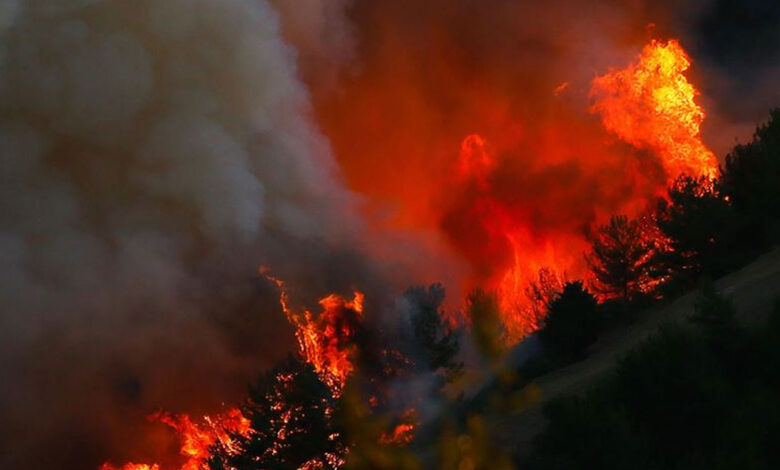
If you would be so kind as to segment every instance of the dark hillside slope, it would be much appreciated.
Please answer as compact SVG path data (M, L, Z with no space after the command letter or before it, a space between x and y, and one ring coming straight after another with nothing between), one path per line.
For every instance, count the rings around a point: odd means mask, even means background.
M668 304L653 308L645 312L636 324L613 332L593 346L590 354L586 359L538 378L532 382L541 392L540 402L522 412L492 416L490 421L494 427L494 432L512 452L522 456L529 451L532 439L543 430L546 424L542 409L545 403L558 396L581 393L613 367L629 351L658 330L661 325L671 323L690 324L690 318L693 314L697 293L692 292ZM718 291L732 300L737 309L738 321L747 324L759 323L767 317L780 293L780 249L775 249L744 268L728 275L715 282L715 286Z

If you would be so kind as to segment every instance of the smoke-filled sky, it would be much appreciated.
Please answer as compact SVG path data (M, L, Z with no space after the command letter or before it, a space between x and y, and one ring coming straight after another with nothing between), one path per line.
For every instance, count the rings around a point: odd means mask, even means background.
M472 133L483 137L498 166L488 177L487 198L509 209L513 220L524 219L522 244L545 259L529 263L537 269L544 261L575 266L574 276L582 275L583 233L612 213L638 213L675 175L664 174L658 156L630 147L605 130L592 108L591 83L596 76L631 63L649 40L678 38L691 55L693 66L687 75L701 93L697 98L707 114L703 126L704 140L721 159L738 137L745 141L774 102L780 101L773 79L777 77L778 7L770 2L682 2L607 1L583 3L578 1L530 2L510 1L398 1L351 2L346 10L353 40L352 54L345 54L336 87L315 68L302 70L313 95L318 122L329 137L350 187L369 197L366 210L372 222L422 233L436 246L449 248L468 263L465 289L477 282L493 283L513 261L507 237L490 235L491 228L474 220L490 217L470 186L456 183L461 142ZM549 243L574 247L567 252L550 253Z
M772 1L701 0L694 2L621 1L387 0L0 0L0 362L0 468L93 468L106 456L123 461L165 437L148 433L142 416L158 408L199 413L240 399L247 381L287 352L293 340L273 287L257 275L258 266L269 266L306 304L332 290L365 289L377 308L403 285L443 280L456 301L471 282L492 280L507 264L507 245L484 242L473 186L457 181L457 163L465 136L479 134L498 163L491 175L489 197L500 200L529 226L529 246L546 248L549 240L577 247L594 221L650 198L664 179L655 158L612 137L590 110L589 84L596 75L631 62L649 39L679 38L694 62L690 75L705 109L704 140L721 158L737 137L744 141L771 106L780 105L780 8Z

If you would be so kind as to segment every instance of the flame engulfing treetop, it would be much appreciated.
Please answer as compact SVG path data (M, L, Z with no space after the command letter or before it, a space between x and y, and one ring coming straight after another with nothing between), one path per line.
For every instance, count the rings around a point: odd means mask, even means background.
M305 361L311 364L321 379L337 396L347 378L354 370L352 359L356 349L353 340L357 331L358 322L363 312L364 293L355 290L352 301L335 294L331 294L319 300L319 304L323 309L321 313L315 316L308 309L302 314L294 312L291 307L289 297L284 281L273 276L267 267L260 267L260 274L277 285L280 290L280 304L289 321L296 327L296 335L299 345L299 350Z
M351 301L334 294L330 295L318 301L323 311L316 317L307 311L302 315L293 316L292 320L297 328L296 334L302 355L312 365L323 381L337 394L348 377L354 370L352 360L355 350L353 339L356 333L357 319L362 315L363 307L363 294L356 291Z
M644 48L636 62L623 69L612 71L594 80L591 93L595 100L593 110L602 116L604 126L622 139L640 149L646 149L659 153L670 181L682 173L698 176L714 177L717 169L717 161L714 155L702 142L700 136L700 126L706 114L694 100L698 92L683 74L691 64L688 56L676 39L665 43L654 40Z
M579 123L577 115L553 114L554 118L541 123L527 122L519 134L529 133L527 145L512 144L514 136L470 134L462 140L456 168L455 191L442 219L442 227L455 247L472 265L475 283L496 290L507 342L513 344L542 326L547 302L561 290L566 277L583 278L589 274L583 255L589 248L588 235L614 213L637 217L681 173L712 178L718 169L715 155L701 142L700 129L705 113L695 100L697 91L683 74L692 63L676 39L665 42L652 41L645 46L635 62L597 77L591 84L592 111L602 116L603 129L595 122ZM604 129L642 152L637 152L624 145L616 145L604 138ZM551 93L557 97L565 93L569 86L560 85Z

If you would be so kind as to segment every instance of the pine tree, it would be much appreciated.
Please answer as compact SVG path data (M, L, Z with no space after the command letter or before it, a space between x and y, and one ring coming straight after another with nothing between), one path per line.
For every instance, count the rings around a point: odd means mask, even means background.
M589 266L595 277L594 290L608 298L619 298L626 302L634 300L638 294L645 292L654 282L651 269L653 261L654 247L652 243L648 241L641 223L637 220L630 220L625 216L613 216L608 224L599 228L592 244L592 252L585 256Z
M251 423L251 432L247 437L235 436L234 449L217 448L209 465L212 470L295 470L308 463L313 468L332 469L339 468L335 464L345 453L344 435L335 418L338 414L338 402L329 387L322 382L312 367L297 357L290 356L287 360L261 376L256 385L250 389L250 399L242 411Z
M705 178L697 178L681 175L668 190L668 199L659 200L656 215L658 226L667 239L668 249L659 254L659 260L668 274L674 279L679 287L690 288L700 276L707 275L716 277L724 274L737 265L740 254L734 247L735 236L740 223L732 205L720 195L714 183Z
M419 373L442 373L447 379L451 379L459 373L463 365L455 359L459 350L458 334L446 324L441 308L445 295L445 288L440 284L434 284L427 288L420 286L408 289L404 296L405 303L410 310L410 321L412 329L415 367Z
M761 251L780 241L780 168L780 107L772 110L768 123L757 127L752 142L742 145L737 145L726 158L725 166L722 170L721 185L722 192L734 205L737 211L746 218L749 225L741 234L740 245L745 246L755 245Z
M569 282L564 287L562 292L550 302L544 326L540 331L541 339L559 352L569 357L576 357L581 355L585 350L598 336L601 325L601 317L596 298L586 290L582 282Z

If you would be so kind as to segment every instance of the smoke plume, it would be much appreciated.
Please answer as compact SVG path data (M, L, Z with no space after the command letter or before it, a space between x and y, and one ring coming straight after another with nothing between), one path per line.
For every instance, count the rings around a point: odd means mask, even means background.
M89 468L109 456L121 460L160 435L139 439L144 414L157 408L196 411L239 399L252 375L284 354L294 340L278 305L278 293L256 273L264 264L314 298L328 288L343 289L370 274L357 246L361 228L355 196L343 187L327 141L313 124L307 90L298 78L295 51L283 41L276 11L265 1L220 0L0 0L0 109L0 206L0 356L4 367L0 378L1 468Z

